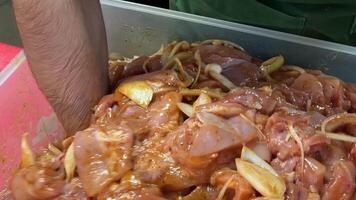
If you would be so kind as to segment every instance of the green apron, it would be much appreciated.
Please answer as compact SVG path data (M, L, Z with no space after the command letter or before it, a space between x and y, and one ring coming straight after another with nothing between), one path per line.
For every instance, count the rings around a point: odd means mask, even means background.
M292 33L351 45L356 46L356 0L258 0L170 0L170 8L176 10L236 22Z

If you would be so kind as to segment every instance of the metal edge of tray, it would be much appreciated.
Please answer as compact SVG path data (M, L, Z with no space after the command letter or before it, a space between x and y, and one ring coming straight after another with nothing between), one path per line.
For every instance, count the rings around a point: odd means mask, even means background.
M356 47L326 41L287 33L256 27L222 20L181 12L140 4L119 0L101 0L101 4L111 6L137 11L145 13L183 20L201 24L209 25L226 29L242 32L248 33L254 35L260 35L262 36L276 39L315 47L332 50L346 53L356 55Z

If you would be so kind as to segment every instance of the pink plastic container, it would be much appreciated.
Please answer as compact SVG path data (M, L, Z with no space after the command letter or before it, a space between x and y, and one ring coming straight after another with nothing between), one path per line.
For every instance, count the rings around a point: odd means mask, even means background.
M20 158L20 141L21 137L25 132L29 132L29 142L35 152L47 144L56 140L63 139L64 133L63 129L50 105L45 97L39 89L27 63L23 50L16 47L0 43L0 142L0 199L7 199L8 193L7 186L10 179L19 164Z

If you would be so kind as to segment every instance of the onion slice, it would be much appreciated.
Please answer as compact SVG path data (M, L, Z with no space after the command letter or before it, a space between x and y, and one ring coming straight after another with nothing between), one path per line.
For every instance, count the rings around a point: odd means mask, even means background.
M215 90L207 89L195 89L181 88L179 92L181 94L184 96L198 96L202 93L204 93L208 95L213 98L222 99L223 97L223 93L220 92Z
M237 169L237 170L241 176L245 178L251 185L251 186L264 196L266 197L270 197L283 198L283 196L286 190L286 186L284 181L281 177L273 175L272 173L265 169L257 165L237 158L235 161Z
M179 102L178 101L177 106L183 113L189 117L190 117L194 114L193 113L194 110L192 105L185 103Z
M235 176L231 176L225 183L221 190L220 191L216 199L217 200L222 200L227 189L229 185L232 181L234 177Z
M211 63L206 66L204 70L206 74L208 74L214 79L218 81L222 84L227 88L231 90L232 89L236 88L237 86L227 78L221 74L222 70L221 66L215 63Z
M321 131L316 131L316 133L325 135L326 137L330 139L342 141L347 142L356 143L356 137L348 135L341 133L324 132L324 133Z
M299 72L300 74L305 73L305 70L302 68L298 66L292 65L286 65L282 67L285 68L285 69Z
M181 47L184 49L188 49L190 45L187 41L182 41L180 42L179 42L176 44L175 45L170 53L169 52L168 59L169 59L173 57L178 51Z
M49 149L54 155L58 156L58 155L62 154L62 151L57 148L57 147L50 143L49 142L47 149L48 147L48 151Z
M302 172L304 172L304 157L305 159L304 151L304 147L300 137L298 135L293 127L292 123L290 122L288 122L288 128L290 136L295 140L298 145L300 149L301 155L301 166ZM304 173L302 173L302 177L303 175Z
M194 109L198 106L210 103L212 102L212 100L209 95L208 95L205 93L201 93L197 99L193 104L193 107Z
M213 71L219 74L222 72L222 69L220 65L215 63L210 63L206 65L204 71L205 74L207 74L211 71Z
M72 143L68 148L64 158L64 167L66 174L66 179L68 182L73 178L76 166L76 163L74 155L74 143Z
M284 57L281 55L280 55L271 58L263 62L260 67L261 71L262 71L267 74L269 74L279 69L284 63Z
M153 97L153 92L154 94L153 88L145 81L132 81L128 82L124 82L119 85L116 90L123 94L133 101L139 105L144 108L147 108Z
M249 148L245 146L243 146L241 153L241 158L242 160L250 162L258 166L267 170L271 173L276 176L278 176L278 173L265 161L261 158L253 151Z
M196 76L193 83L192 82L192 86L196 86L195 85L198 81L201 71L202 67L205 64L202 61L199 50L196 50L194 54L194 58L197 62L198 68Z
M28 142L28 133L24 133L21 138L21 168L27 167L33 165L35 162L35 158L33 153Z
M350 123L356 123L356 113L340 113L330 116L323 121L321 127L321 129L322 133L326 134L326 132L335 130L337 127Z
M197 119L203 123L210 124L220 128L228 132L232 133L236 133L236 131L227 123L225 119L214 114L206 112L200 112L202 113L197 113Z
M183 66L181 62L178 58L175 58L175 62L177 63L178 69L181 75L183 76L184 80L185 86L188 87L194 82L194 78L192 77L185 71Z

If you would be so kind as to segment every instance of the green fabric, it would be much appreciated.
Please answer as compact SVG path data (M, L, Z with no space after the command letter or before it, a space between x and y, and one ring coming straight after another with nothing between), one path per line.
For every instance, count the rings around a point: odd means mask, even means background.
M259 0L170 0L170 5L171 9L231 21L292 33L332 41L356 46L356 0Z

